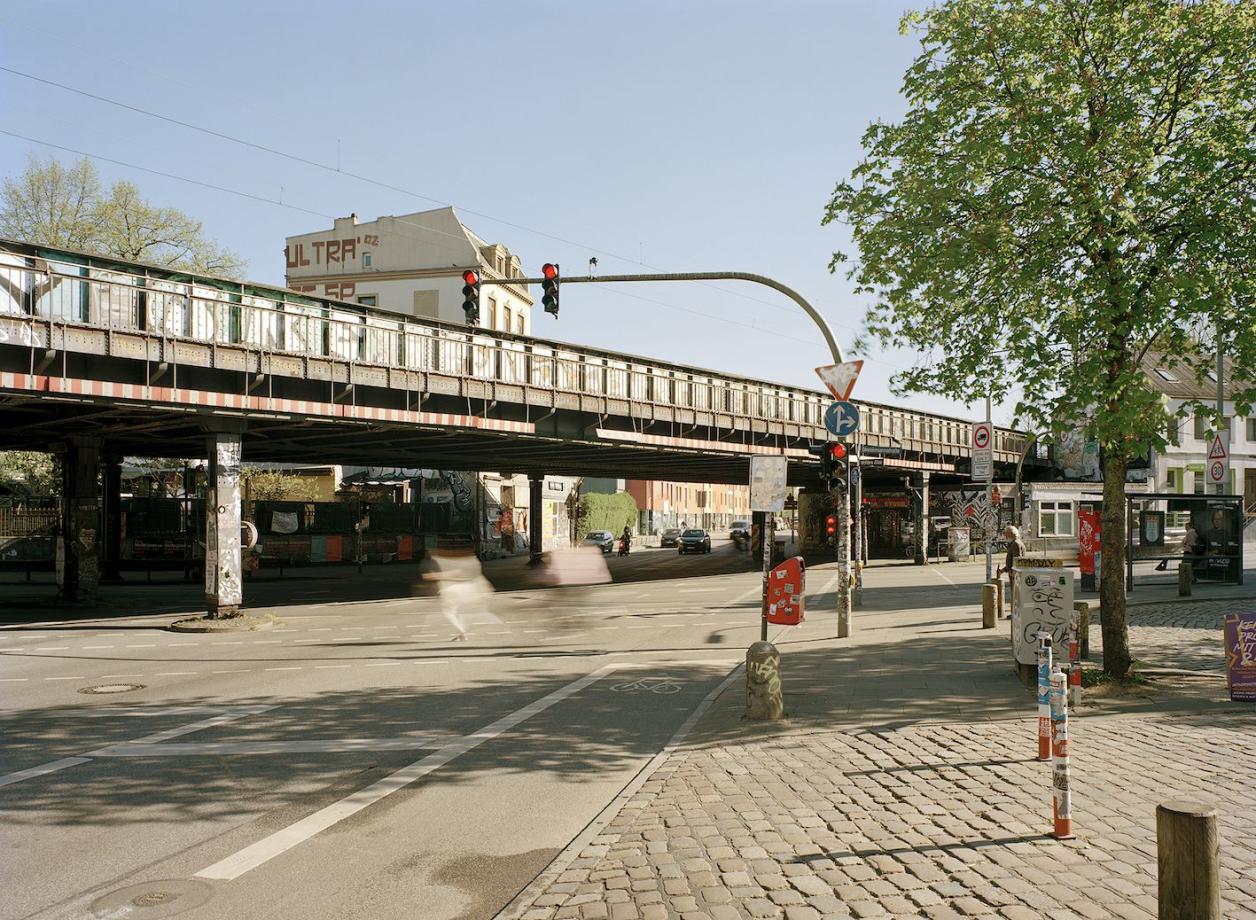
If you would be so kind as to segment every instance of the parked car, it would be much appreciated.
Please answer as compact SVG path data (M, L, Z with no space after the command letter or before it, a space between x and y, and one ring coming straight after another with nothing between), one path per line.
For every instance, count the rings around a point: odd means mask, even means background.
M751 523L748 521L741 520L730 523L730 539L735 540L740 536L749 539L751 532Z
M590 531L586 536L582 545L591 546L596 546L605 554L611 553L615 543L615 537L608 531Z
M684 530L679 539L678 548L678 554L684 554L690 552L711 553L711 538L709 532L704 529L691 528Z
M683 530L679 528L667 528L661 532L660 539L660 547L676 547Z

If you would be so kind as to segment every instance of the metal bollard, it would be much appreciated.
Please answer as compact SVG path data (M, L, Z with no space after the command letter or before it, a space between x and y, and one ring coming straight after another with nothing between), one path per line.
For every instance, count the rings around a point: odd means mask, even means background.
M1089 661L1089 634L1090 628L1089 603L1084 601L1074 602L1074 607L1077 617L1079 636L1079 654L1081 659Z
M1193 577L1192 566L1188 563L1184 561L1179 563L1178 570L1178 595L1184 597L1191 596Z
M1050 760L1050 679L1052 663L1052 641L1050 633L1041 630L1038 634L1039 645L1037 653L1038 749L1038 760L1045 761Z
M780 656L778 651L770 642L758 641L749 646L746 657L746 679L747 701L745 718L753 720L778 720L784 717L783 691L780 676Z
M1068 686L1069 706L1075 708L1080 705L1082 692L1080 658L1079 627L1077 616L1070 622L1068 640L1068 653L1069 657Z
M1070 839L1074 838L1071 816L1070 761L1068 730L1068 707L1065 674L1058 667L1050 676L1050 706L1052 766L1053 835L1057 839Z
M1002 578L995 578L994 582L996 593L996 609L998 618L1004 617L1004 590Z
M982 627L986 629L994 628L996 624L995 595L995 587L991 584L986 584L982 586Z
M1156 807L1156 821L1158 864L1158 915L1161 920L1218 920L1222 919L1219 879L1219 846L1216 809L1199 803L1179 800L1164 803Z

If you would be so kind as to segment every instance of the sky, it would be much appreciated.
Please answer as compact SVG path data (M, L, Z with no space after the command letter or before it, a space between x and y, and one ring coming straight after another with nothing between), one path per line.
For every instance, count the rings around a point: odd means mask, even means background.
M245 257L249 280L282 285L284 237L331 227L331 216L403 214L452 203L471 230L518 253L533 276L545 261L559 262L565 275L584 274L595 255L600 273L733 270L766 274L796 289L825 315L845 350L854 342L867 304L828 265L834 250L850 251L846 227L820 225L832 189L859 161L861 136L869 123L901 116L900 80L919 45L897 27L906 5L895 0L785 0L781 2L626 0L299 3L282 0L198 4L153 0L31 0L0 5L0 64L317 163L318 167L164 122L0 71L0 128L39 142L0 135L0 176L18 175L31 155L75 159L47 143L93 155L103 179L135 181L153 203L175 206L203 221L207 234ZM817 329L793 303L765 287L719 282L566 287L559 321L535 309L533 334L811 388L820 387L812 368L831 360ZM889 378L924 358L911 352L872 350L854 396L979 419L984 410L925 395L895 396ZM345 175L347 171L402 189L395 192ZM220 187L215 190L134 166Z

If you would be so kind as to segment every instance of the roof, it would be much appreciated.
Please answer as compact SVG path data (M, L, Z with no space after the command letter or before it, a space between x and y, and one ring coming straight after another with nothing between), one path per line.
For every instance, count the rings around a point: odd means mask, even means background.
M1202 383L1198 382L1195 375L1196 367L1213 363L1215 359L1201 354L1188 363L1183 357L1149 353L1142 359L1142 367L1153 388L1171 398L1210 400L1216 399L1217 385L1214 366L1209 370ZM1227 363L1223 377L1225 399L1231 398L1231 389Z

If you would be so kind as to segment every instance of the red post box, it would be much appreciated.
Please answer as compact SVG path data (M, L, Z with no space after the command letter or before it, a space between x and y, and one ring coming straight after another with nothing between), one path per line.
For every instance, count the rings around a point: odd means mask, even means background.
M770 571L769 575L767 621L771 623L782 625L799 625L803 619L804 608L805 573L802 558L794 557L785 560Z

